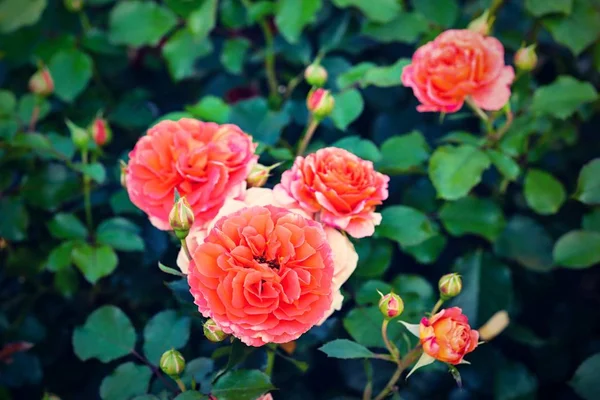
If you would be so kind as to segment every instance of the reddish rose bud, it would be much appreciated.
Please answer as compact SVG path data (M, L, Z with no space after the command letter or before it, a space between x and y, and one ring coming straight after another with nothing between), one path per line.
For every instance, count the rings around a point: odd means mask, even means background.
M48 96L53 93L54 89L54 83L48 68L44 67L35 72L32 76L29 81L29 88L32 93L42 96Z
M393 319L401 315L404 309L404 304L402 298L398 295L394 293L390 293L383 296L380 292L381 298L379 304L379 308L382 313L386 319Z
M205 337L212 342L220 342L224 340L228 335L220 329L214 320L210 319L205 322L203 330Z
M89 128L92 137L95 143L100 147L102 147L110 142L112 138L112 132L106 120L102 118L97 117L92 123Z
M467 28L472 31L477 32L485 36L486 36L490 33L493 20L489 20L489 12L487 9L483 14L471 22L470 23Z
M305 70L304 76L306 81L312 86L321 87L326 83L328 76L327 71L321 65L317 64L310 64Z
M184 371L185 367L185 360L179 351L172 349L165 352L161 357L159 364L162 371L166 374L172 377L177 377Z
M180 240L184 240L187 236L191 227L193 224L195 219L193 211L189 203L185 197L181 197L174 205L169 215L169 222L172 229Z
M14 342L6 344L0 349L0 362L8 363L12 363L12 356L17 353L27 351L33 347L33 343L22 341Z
M307 108L313 115L317 120L321 120L326 117L330 115L333 110L335 103L334 99L330 92L321 88L310 90L307 100Z
M520 48L516 53L514 57L514 62L517 68L523 71L530 71L534 69L537 65L538 59L535 49L536 45L534 44L529 46Z
M462 287L462 281L461 276L455 273L451 273L443 276L439 279L438 285L440 296L444 301L456 296L461 293Z

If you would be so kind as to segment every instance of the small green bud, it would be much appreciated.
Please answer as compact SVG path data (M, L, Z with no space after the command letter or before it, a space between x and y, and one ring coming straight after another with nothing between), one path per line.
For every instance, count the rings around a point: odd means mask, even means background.
M66 120L66 123L70 131L72 141L77 149L82 150L87 149L90 141L90 135L88 131L71 122L70 120Z
M514 58L514 62L517 68L523 71L530 71L534 69L537 65L538 59L535 49L536 45L535 44L525 47L521 47L515 54Z
M389 293L385 295L380 293L381 297L379 304L379 308L383 315L385 319L393 319L401 315L404 309L404 304L402 298L398 295L394 293Z
M321 87L326 83L328 76L327 71L321 65L317 64L310 64L305 70L304 76L306 81L312 86Z
M172 349L167 351L162 355L160 360L159 365L162 371L166 374L172 377L177 377L184 371L185 367L185 360L179 351Z
M228 335L220 329L214 320L210 319L205 322L203 330L205 337L212 342L220 342L224 340Z
M334 108L335 102L333 95L327 90L321 88L310 90L307 100L307 108L313 115L316 119L321 120L330 115Z
M181 197L175 203L169 215L169 222L172 229L180 240L184 240L187 236L192 225L193 225L195 217L192 209L189 203L185 197Z
M469 23L467 29L472 31L477 32L485 36L487 36L490 32L493 21L489 19L489 12L487 9L483 14Z
M459 295L462 289L462 281L461 276L455 273L451 273L445 275L440 278L438 285L440 296L444 301Z
M66 9L70 12L76 13L82 10L84 5L84 1L82 0L64 0L64 5Z

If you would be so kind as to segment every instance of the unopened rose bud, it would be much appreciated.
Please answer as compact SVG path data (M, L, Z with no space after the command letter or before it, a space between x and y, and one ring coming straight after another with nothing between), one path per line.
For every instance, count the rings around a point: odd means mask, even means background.
M65 121L69 129L71 134L71 138L76 148L80 150L87 149L89 144L90 138L90 133L86 130L82 128L68 120Z
M306 81L312 86L321 87L326 83L328 76L327 71L321 65L317 64L310 64L305 70L304 76Z
M180 240L184 240L187 236L191 227L194 222L194 213L189 203L185 197L181 197L174 205L169 215L169 222L172 229Z
M83 0L64 0L64 5L67 10L75 13L81 11L83 8L84 3Z
M172 349L165 352L161 357L159 364L162 371L166 374L172 377L177 377L184 371L185 367L185 360L179 351Z
M440 296L444 301L454 297L461 293L462 287L462 281L461 276L455 273L451 273L443 276L439 279L438 285Z
M112 138L112 132L106 120L102 118L98 117L92 122L89 128L92 137L95 143L100 147L104 146L110 142Z
M228 335L220 329L214 320L210 319L205 322L203 330L205 337L212 342L220 342L224 340Z
M33 93L42 96L48 96L53 93L54 89L54 83L48 68L43 67L33 74L29 81L29 90Z
M261 187L265 185L270 175L270 171L282 164L278 163L268 167L257 163L251 170L247 178L247 182L249 187Z
M487 9L482 15L470 22L467 28L472 31L474 31L486 36L490 33L491 27L493 21L489 20L489 12Z
M317 120L321 120L326 117L330 115L333 110L335 103L334 99L330 92L321 88L310 90L307 100L307 108L313 115Z
M536 45L534 44L529 46L520 48L516 53L514 57L514 62L517 68L523 71L530 71L534 69L537 65L538 59L535 49Z
M382 313L386 319L393 319L401 315L404 309L404 304L402 298L398 295L394 293L390 293L383 295L380 293L382 297L379 302L379 308Z

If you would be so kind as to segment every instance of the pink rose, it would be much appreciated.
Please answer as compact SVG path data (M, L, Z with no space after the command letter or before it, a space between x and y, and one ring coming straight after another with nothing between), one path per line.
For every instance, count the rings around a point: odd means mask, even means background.
M130 155L130 159L126 172L126 185L131 201L138 207L148 214L150 220L158 229L169 230L168 215L173 205L174 189L178 190L181 196L185 196L194 211L196 225L201 225L214 217L227 198L235 196L245 189L245 180L257 158L254 154L255 146L252 142L252 138L234 125L221 125L185 118L176 121L163 121L148 130L148 134L140 138Z
M480 33L469 30L446 30L434 40L422 46L414 53L411 64L404 68L401 79L404 86L411 87L415 95L421 103L416 109L421 112L432 111L450 113L458 111L468 96L480 108L486 110L500 110L508 101L511 93L510 86L515 77L513 67L505 65L503 45L496 38L484 36Z
M277 201L286 206L299 207L308 212L319 214L315 218L326 224L343 230L355 238L360 238L373 235L375 226L381 222L381 215L375 212L375 208L387 198L389 177L374 170L372 162L364 160L345 150L339 148L327 147L305 157L297 157L291 170L285 171L282 176L281 181L274 189Z

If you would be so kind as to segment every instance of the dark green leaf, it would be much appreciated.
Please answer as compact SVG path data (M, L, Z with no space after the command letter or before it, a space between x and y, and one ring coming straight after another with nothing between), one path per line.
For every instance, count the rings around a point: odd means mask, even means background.
M383 315L376 305L369 307L357 307L350 310L342 322L346 330L355 341L364 346L369 347L386 348L381 335L381 325L383 321ZM392 323L388 329L388 336L394 343L402 338L402 328L400 324Z
M345 359L370 358L374 356L375 354L365 347L355 342L345 339L339 339L326 343L318 349L328 355L329 357Z
M583 217L582 223L582 227L584 230L591 231L600 232L600 209L596 209L591 212L587 214Z
M297 43L300 36L305 26L315 21L316 16L322 5L322 0L305 0L301 2L294 0L281 0L277 2L275 20L276 25L283 36L289 43Z
M585 400L597 400L600 396L600 382L598 378L597 372L600 368L600 352L587 358L577 369L569 384L578 395Z
M127 355L134 349L136 337L135 331L128 317L118 308L114 306L107 305L100 308L90 314L85 324L76 328L73 335L73 346L75 354L83 361L93 358L96 358L102 362L106 363Z
M85 277L90 283L94 284L101 278L110 275L117 266L118 260L117 256L112 248L106 245L92 246L86 243L80 243L75 246L72 252L72 258L74 263L81 271Z
M221 98L213 96L206 96L194 105L186 106L186 110L191 113L195 117L204 121L210 121L218 123L226 123L228 120L230 112L230 106L221 99Z
M448 28L453 27L459 16L460 10L459 6L456 0L446 0L441 2L437 0L412 0L413 6L417 12L421 14L429 20L441 26Z
M265 144L274 145L279 139L283 129L289 122L290 116L285 109L277 112L269 109L266 99L258 97L251 99L240 101L231 107L230 119L229 122L237 125L246 132L252 135L254 139Z
M47 5L47 0L29 0L25 1L19 0L5 0L0 3L0 33L9 33L22 27L35 24L40 18Z
M71 254L76 242L72 241L65 241L58 246L53 249L49 254L46 266L48 270L53 272L57 272L61 270L66 269L72 264L71 258Z
M496 203L489 199L484 199L473 197L466 197L454 202L448 202L442 208L439 215L444 226L452 235L459 236L470 233L482 236L492 243L498 237L505 227L505 222L502 210Z
M103 183L106 179L106 171L104 167L101 163L93 163L89 164L75 164L75 168L85 175L98 183Z
M494 165L503 176L507 179L511 181L516 181L522 171L519 165L514 159L507 155L499 151L488 149L487 154Z
M17 102L15 95L11 91L2 89L0 92L0 117L9 117L15 114Z
M61 295L65 297L70 298L78 291L79 287L79 276L76 270L73 268L67 267L69 268L64 268L57 271L54 276L54 287Z
M362 13L370 20L376 22L389 22L402 10L400 3L395 0L333 0L333 2L336 6L341 8L350 7L355 7L361 10Z
M137 395L143 394L147 392L150 381L153 372L146 366L142 365L137 365L132 362L128 362L117 367L112 374L103 379L100 388L100 397L104 400L128 400Z
M565 75L560 75L554 82L549 85L543 86L537 89L534 94L531 110L535 114L552 116L563 120L569 117L582 105L594 101L598 98L598 94L595 88L588 82L579 81L571 76Z
M181 378L188 388L193 380L198 383L204 392L210 391L211 387L211 383L212 373L214 369L214 363L213 359L200 357L192 360L186 363L186 367Z
M349 151L361 158L375 162L379 160L381 157L379 150L375 144L371 141L367 139L364 139L358 136L347 136L333 143L331 146L341 148Z
M376 240L365 238L356 242L355 245L356 250L359 256L358 266L355 275L361 277L370 278L381 277L390 266L393 250L391 243L385 240Z
M556 264L570 268L585 268L590 267L600 262L600 233L588 231L571 231L560 237L554 246L553 257Z
M254 400L258 397L274 388L268 376L262 372L257 370L235 370L227 373L220 378L213 386L211 393L220 400Z
M370 85L381 87L387 87L400 86L401 82L399 78L402 74L404 67L410 64L410 59L402 58L397 61L393 64L388 66L380 66L368 69L365 73L362 83L362 87L366 87Z
M445 248L447 243L446 235L437 234L417 245L407 246L402 246L402 251L403 251L409 254L417 261L422 264L431 264L435 262Z
M363 284L355 294L355 300L357 304L362 306L369 305L378 305L381 298L380 293L386 294L391 292L393 289L391 285L385 282L380 281L376 280L369 280Z
M430 154L430 148L422 134L417 131L413 131L407 134L394 136L384 142L381 147L382 160L376 166L385 173L394 174L401 174L409 171L413 168L418 167L428 159Z
M377 228L377 233L381 236L394 240L404 246L413 246L419 244L432 237L437 233L437 227L431 222L427 216L420 211L410 207L402 206L387 206L382 212L382 223Z
M200 6L189 15L188 24L189 29L196 39L204 39L208 36L215 26L216 22L216 15L218 2L215 0L204 0Z
M115 43L122 44L134 47L140 47L146 45L157 45L161 38L165 35L176 25L177 21L176 16L171 10L156 3L133 0L134 1L120 2L111 10L109 21L109 30L110 40Z
M143 251L145 247L143 239L139 235L139 228L132 222L123 218L117 217L103 221L97 228L97 241L102 244L108 245L117 250L124 251Z
M585 204L600 204L600 158L597 158L584 165L580 172L578 180L577 189L574 197Z
M190 330L190 317L178 316L176 312L172 310L165 310L157 314L149 320L144 330L144 344L143 349L147 359L157 366L163 353L170 349L179 349L185 346L189 338Z
M330 116L337 128L344 131L351 123L361 115L364 107L364 101L359 91L355 89L351 89L340 93L334 94L335 106Z
M428 32L429 28L426 20L421 14L412 12L401 12L391 21L383 24L369 23L363 25L362 34L379 41L386 43L391 42L414 43L424 33Z
M78 50L72 49L67 50L62 50L55 54L50 61L49 65L49 69L53 79L55 87L55 94L60 98L66 102L72 102L87 86L93 72L93 61L88 55Z
M59 239L86 239L88 235L88 231L84 224L73 214L62 213L58 213L47 224L49 230L52 236Z
M573 4L573 0L525 0L525 7L529 13L536 17L539 17L548 14L555 13L570 14L572 9Z
M184 275L180 270L173 269L175 268L168 267L160 262L158 262L159 269L164 272L171 275L182 277L186 277L185 273Z
M529 371L523 364L514 362L508 362L500 368L494 383L494 398L500 400L517 400L522 399L535 398L538 386L536 376Z
M573 4L572 12L566 17L553 17L544 19L544 24L557 42L566 46L577 56L600 37L600 12L592 2L584 0L575 0Z
M47 99L41 99L32 94L27 94L22 96L19 100L18 108L17 112L18 116L23 122L28 123L32 120L33 113L36 106L38 110L37 120L40 121L44 119L51 111L51 106Z
M238 75L242 73L247 51L250 47L250 42L244 38L234 38L228 40L224 43L220 59L226 70L233 74Z
M1 237L9 241L21 241L27 238L27 229L29 225L29 215L21 200L17 197L7 197L9 196L0 198L0 210L2 210L0 214L0 237Z
M550 174L544 171L535 169L530 169L526 175L524 189L525 198L530 208L540 214L546 215L556 213L560 208L566 199L566 193L562 183L555 178Z
M210 54L213 48L211 42L205 38L200 38L196 37L187 29L181 29L172 35L162 48L162 53L167 62L171 76L176 81L193 76L195 72L195 64L197 60Z

